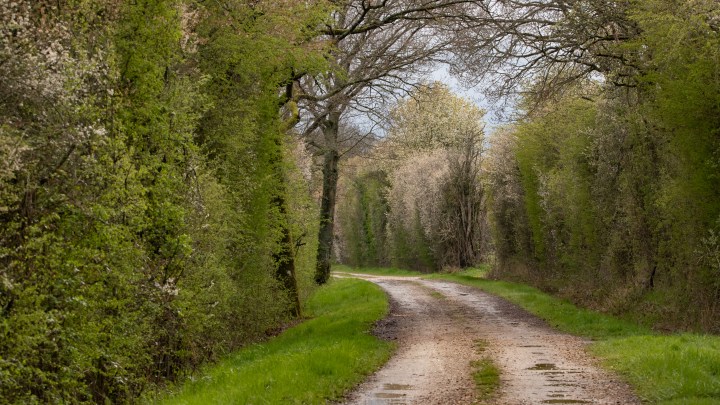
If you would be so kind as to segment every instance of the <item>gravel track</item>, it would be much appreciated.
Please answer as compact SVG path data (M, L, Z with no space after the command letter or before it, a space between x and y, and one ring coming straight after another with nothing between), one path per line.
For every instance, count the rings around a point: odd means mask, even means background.
M627 385L597 365L597 361L585 351L588 341L552 329L545 322L503 299L472 288L441 280L425 280L415 277L398 277L351 274L377 284L388 293L391 303L391 311L388 317L378 324L376 332L381 337L398 340L398 350L388 363L348 396L347 404L477 404L470 362L484 357L490 357L501 371L501 385L493 399L481 403L496 405L554 404L640 404ZM478 353L477 342L480 338L487 343L486 351Z

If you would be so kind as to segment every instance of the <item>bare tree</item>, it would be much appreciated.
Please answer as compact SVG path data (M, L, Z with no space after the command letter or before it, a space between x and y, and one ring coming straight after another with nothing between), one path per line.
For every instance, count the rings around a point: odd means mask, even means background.
M317 264L315 280L320 284L326 282L329 276L332 247L339 160L343 152L341 146L341 121L353 113L367 113L371 120L377 104L405 94L419 84L419 77L430 64L447 60L454 42L452 20L469 13L475 0L347 0L335 2L337 7L330 22L322 29L323 39L333 44L329 56L334 69L319 75L304 77L296 83L298 104L308 117L304 121L303 133L311 146L323 159L323 184ZM321 136L312 136L318 130Z
M302 132L316 153L323 156L323 186L316 281L324 284L329 274L339 160L342 154L339 139L340 122L351 114L364 113L371 118L379 118L375 108L390 99L406 94L417 85L422 72L434 63L451 63L453 72L471 81L485 80L496 95L507 95L534 82L533 92L546 96L579 79L599 74L619 85L631 86L633 73L639 69L636 55L626 54L618 45L638 35L638 29L626 14L627 0L334 0L335 10L316 40L330 43L328 57L333 69L318 75L309 76L297 75L288 88L304 114Z
M639 68L638 56L619 46L639 35L639 29L626 13L630 2L626 0L489 0L476 3L472 14L458 22L455 53L460 56L454 59L452 71L470 81L476 82L482 78L495 96L499 97L525 90L529 90L542 98L547 97L579 79L596 75L617 85L633 86L632 78Z

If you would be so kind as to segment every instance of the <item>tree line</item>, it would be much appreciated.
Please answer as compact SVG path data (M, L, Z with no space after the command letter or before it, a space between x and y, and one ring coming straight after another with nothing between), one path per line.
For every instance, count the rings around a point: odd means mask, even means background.
M494 213L495 245L500 264L499 275L516 277L564 294L585 305L634 316L663 329L699 330L720 333L720 273L717 235L720 224L720 11L717 1L680 2L652 0L626 6L624 25L633 27L633 34L611 51L617 61L604 76L605 81L586 79L568 82L563 91L544 98L528 96L523 99L525 119L497 134L492 147L494 159L487 178L493 190L489 209Z
M432 83L420 87L408 98L397 104L390 114L389 129L385 138L374 145L369 154L361 154L347 160L339 189L342 198L338 208L339 221L337 254L339 260L354 266L392 266L430 272L449 267L459 268L472 266L485 260L490 252L488 227L483 204L486 197L480 174L485 145L483 117L486 113L471 102L452 93L448 87L440 83Z
M340 259L352 265L391 265L428 271L492 262L494 276L527 282L590 307L630 316L662 329L720 332L720 270L719 263L720 201L720 6L714 1L651 0L635 2L557 0L545 2L492 1L485 15L463 21L479 29L458 31L465 54L454 68L464 76L483 75L494 93L514 99L513 122L496 128L477 149L477 169L458 171L468 160L456 151L448 157L442 144L427 156L427 144L397 140L432 137L450 142L473 114L472 106L464 106L465 115L444 121L437 111L453 111L447 100L438 94L426 98L427 89L420 89L395 108L387 136L373 152L346 163L347 180L340 186L345 199L340 208ZM452 252L471 245L476 254L463 257ZM472 232L460 224L467 215L474 212ZM411 158L382 151L413 149ZM407 123L419 119L429 120L418 127ZM406 105L423 105L410 113Z

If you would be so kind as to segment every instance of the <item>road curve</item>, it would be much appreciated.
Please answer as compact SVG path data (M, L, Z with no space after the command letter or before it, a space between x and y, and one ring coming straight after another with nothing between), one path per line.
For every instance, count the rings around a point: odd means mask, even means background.
M501 371L501 385L494 398L483 403L495 405L555 404L640 404L627 385L614 376L598 367L596 360L585 352L587 341L554 330L541 320L505 300L472 288L441 280L425 280L415 277L394 277L351 274L377 284L387 292L393 307L388 318L379 325L379 333L398 340L398 351L388 363L348 396L347 404L472 404L477 402L470 363L480 358L476 343L480 338L488 344L482 355L491 358Z

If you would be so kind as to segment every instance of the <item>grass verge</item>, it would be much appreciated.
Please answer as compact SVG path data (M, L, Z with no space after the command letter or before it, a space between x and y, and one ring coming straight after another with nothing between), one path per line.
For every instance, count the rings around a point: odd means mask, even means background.
M619 318L577 307L567 301L546 294L532 287L522 284L488 280L473 276L470 270L453 274L432 274L423 278L447 280L474 287L507 299L545 320L552 326L562 331L595 340L589 350L601 359L607 368L617 371L632 385L638 395L644 402L663 405L697 405L720 404L720 336L688 334L660 335L647 328ZM364 269L355 269L352 271L365 273Z
M315 404L340 399L342 395L388 360L394 345L368 334L374 322L383 317L389 310L387 300L381 289L370 282L352 279L333 279L328 285L318 290L308 302L306 311L313 318L288 330L270 341L245 348L221 362L206 369L199 375L176 388L155 403L170 404L292 403Z
M646 335L611 339L595 343L592 348L593 352L599 356L610 366L625 376L645 401L664 405L699 405L720 404L720 337L683 334L670 336Z
M458 269L457 271L443 272L444 273L451 273L457 275L467 276L477 278L486 278L489 274L491 270L491 266L487 264L483 264L476 267L472 267L463 269Z

